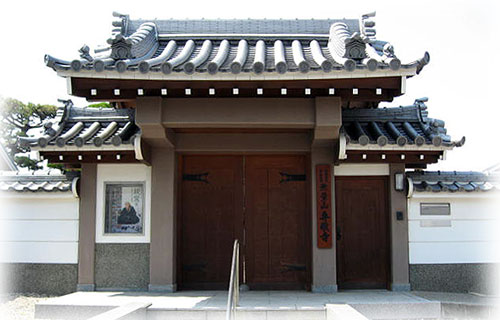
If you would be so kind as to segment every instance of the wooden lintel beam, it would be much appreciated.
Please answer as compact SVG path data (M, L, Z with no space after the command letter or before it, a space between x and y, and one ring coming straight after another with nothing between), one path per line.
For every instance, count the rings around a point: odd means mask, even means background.
M41 151L40 154L43 158L48 160L49 163L58 164L70 164L72 165L84 163L136 163L138 162L135 157L135 153L132 151L109 151L97 152L93 151L89 152L84 151L80 152L77 151L73 152L69 151L59 152L54 151L46 152Z
M272 88L262 89L263 93L259 95L256 88L238 88L238 94L234 95L233 88L219 88L215 90L215 94L210 94L209 88L190 88L190 94L186 96L185 89L176 89L168 88L168 95L165 97L184 97L188 98L205 97L271 97L294 98L300 97L307 98L313 98L319 96L331 96L328 88L310 88L310 94L305 94L304 88L286 88L286 95L282 94L282 88ZM87 98L90 101L107 101L120 102L129 101L140 97L157 96L161 96L161 89L144 89L144 95L138 96L136 90L130 89L120 89L120 95L115 95L113 90L102 89L97 91L97 95L89 95L90 91L78 90L73 91L75 95ZM354 95L351 89L341 89L336 88L334 96L341 97L343 101L347 100L354 101L391 101L396 96L397 90L393 89L384 89L381 95L377 95L374 88L364 89L358 89L358 94Z
M171 81L141 80L108 79L88 78L72 78L73 94L95 100L123 100L132 99L141 96L160 96L162 87L168 89L168 96L185 96L185 89L190 87L192 94L189 96L234 96L233 89L238 88L238 96L282 96L281 89L287 88L287 97L306 96L328 96L330 87L335 89L335 94L347 97L384 101L400 94L400 81L399 77L382 78L340 79L283 80L223 81ZM215 94L209 95L209 88L215 89ZM358 88L358 95L353 94L353 88ZM119 95L115 95L115 89L119 89ZM377 94L377 88L382 90L381 94ZM257 89L262 89L261 93L257 94ZM306 95L305 88L310 88ZM138 88L142 90L139 96Z
M347 150L347 159L340 161L344 163L404 163L408 166L419 166L438 162L442 153L441 151L403 151L405 150L397 151L371 151ZM400 156L404 154L404 157Z

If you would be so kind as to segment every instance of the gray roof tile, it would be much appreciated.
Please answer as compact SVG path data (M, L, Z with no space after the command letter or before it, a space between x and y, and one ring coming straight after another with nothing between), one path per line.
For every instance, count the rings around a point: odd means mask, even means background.
M378 144L379 146L392 145L402 147L406 145L420 146L427 145L431 145L437 147L443 146L447 147L460 146L465 142L465 138L459 141L452 141L450 137L446 133L445 125L444 121L430 118L428 116L427 107L422 100L416 100L414 105L395 108L355 109L342 109L342 121L343 125L342 130L346 138L348 144L357 144L362 146L370 144Z
M209 62L215 57L222 41L227 40L230 44L229 55L224 64L210 73L230 73L236 70L229 67L236 57L238 42L243 39L248 42L248 52L240 72L254 72L255 47L259 39L265 41L266 49L266 62L263 72L272 73L277 71L274 61L274 45L277 40L282 41L285 49L286 72L300 72L316 71L331 72L331 64L336 66L332 71L364 69L371 71L405 68L414 68L418 73L430 61L427 52L422 59L403 64L395 57L393 47L387 42L375 39L374 35L361 27L359 19L290 20L132 20L126 15L120 15L121 20L112 24L119 27L108 41L109 45L108 50L100 52L93 57L89 55L88 50L81 54L82 58L71 61L60 59L47 55L45 59L48 66L55 69L79 71L83 69L99 72L106 70L114 70L118 72L131 71L138 71L140 62L148 60L149 68L141 67L141 72L182 72L191 73L193 68L189 65L189 61L197 57L203 43L209 40L211 44L206 61L194 67L194 73L205 73ZM310 53L310 45L313 40L317 41L326 59L327 63L321 68ZM195 42L194 50L189 50L190 54L172 68L162 66L172 64L191 39ZM151 61L151 57L159 57L169 41L176 41L177 47L173 55ZM292 48L294 42L299 45L296 56L304 55L305 59L300 68L296 63ZM366 53L359 55L360 49L365 48ZM351 44L356 47L352 51L348 48ZM351 56L355 52L359 53Z
M75 177L63 175L58 173L54 174L50 172L36 172L26 173L14 172L16 173L8 172L0 172L0 191L5 192L72 192L72 187Z
M405 173L411 179L413 186L413 190L416 192L475 192L500 191L500 175L496 174L487 174L480 172L469 171L465 172L449 171L413 171Z
M42 135L35 137L19 137L19 143L26 146L44 148L48 146L56 147L73 147L77 148L85 146L92 145L104 149L123 144L132 144L135 135L139 134L139 128L135 125L134 109L128 109L75 107L70 100L66 100L63 108L59 108L57 117L54 122L45 125L45 130Z

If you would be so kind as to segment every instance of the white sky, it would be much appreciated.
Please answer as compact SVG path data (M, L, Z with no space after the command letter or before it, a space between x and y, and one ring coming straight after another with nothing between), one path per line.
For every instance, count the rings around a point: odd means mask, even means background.
M465 146L448 153L448 159L430 167L434 170L481 170L500 161L500 153L496 150L500 145L500 104L498 100L498 75L500 70L499 41L500 22L498 16L500 5L495 0L457 1L367 1L363 0L349 1L272 1L268 0L236 1L128 1L48 1L4 1L0 6L0 61L1 65L0 96L15 98L25 102L56 104L58 98L70 98L66 92L66 82L43 63L43 56L47 53L59 58L70 60L78 55L77 50L85 43L93 49L99 44L104 44L110 34L113 11L128 14L133 18L161 19L176 18L313 18L356 18L365 13L376 10L377 38L391 42L398 57L405 63L422 57L425 51L430 51L431 61L421 74L407 81L407 93L390 104L381 104L389 106L411 105L415 98L428 97L429 116L445 120L448 132L456 141L465 135L467 139ZM78 105L86 105L85 99L70 97Z

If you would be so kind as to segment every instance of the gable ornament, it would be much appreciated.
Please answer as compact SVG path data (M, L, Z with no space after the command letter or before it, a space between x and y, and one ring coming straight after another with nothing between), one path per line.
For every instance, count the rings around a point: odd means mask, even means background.
M132 41L126 38L121 34L117 34L106 42L111 45L111 52L110 57L115 60L121 60L130 59L134 58L132 54Z
M366 44L362 37L361 37L359 33L355 32L351 37L345 39L344 41L345 47L345 51L344 58L359 60L365 59L367 57L365 49L366 49Z

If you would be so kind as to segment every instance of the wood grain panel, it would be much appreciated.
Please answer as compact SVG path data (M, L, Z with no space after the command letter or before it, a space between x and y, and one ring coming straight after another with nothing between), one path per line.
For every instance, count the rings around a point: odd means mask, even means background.
M307 276L307 256L308 248L306 238L306 200L305 156L247 156L245 168L246 186L245 190L246 198L246 211L245 215L246 241L247 282L251 288L262 289L304 289Z
M390 273L389 260L389 236L388 231L389 225L388 218L387 181L386 177L336 177L336 217L337 239L337 267L339 288L387 288Z
M226 289L229 278L233 239L239 239L241 243L241 261L245 262L247 282L252 289L305 289L310 275L309 251L310 247L309 238L310 219L307 213L307 196L306 157L301 155L237 156L193 156L184 155L182 159L182 188L179 248L180 252L181 287L185 289Z
M227 288L229 277L233 240L237 238L241 239L242 223L242 158L238 156L185 156L183 164L182 189L182 219L181 223L182 277L183 288L205 288L220 289Z

